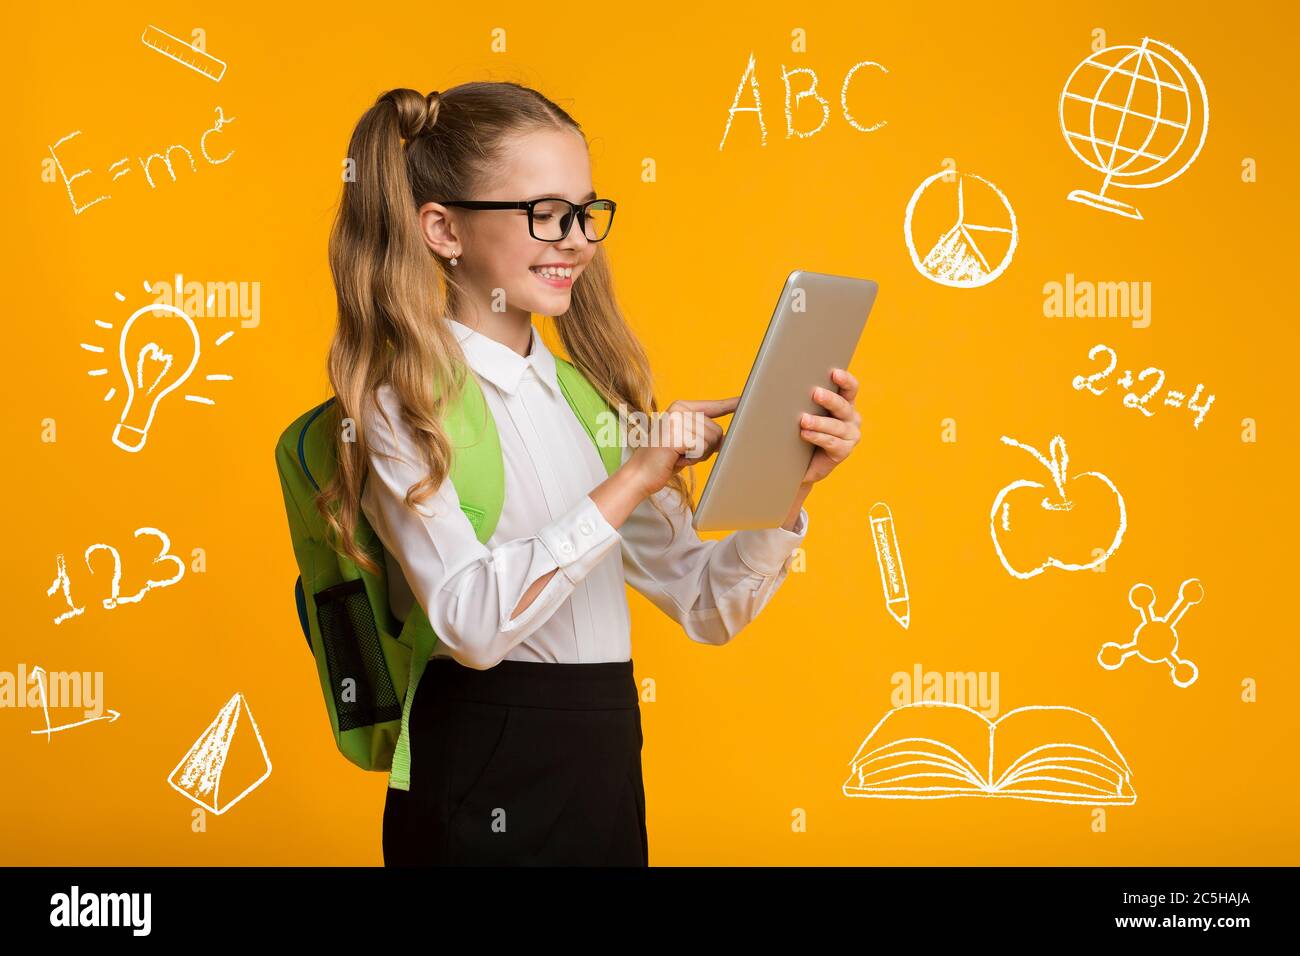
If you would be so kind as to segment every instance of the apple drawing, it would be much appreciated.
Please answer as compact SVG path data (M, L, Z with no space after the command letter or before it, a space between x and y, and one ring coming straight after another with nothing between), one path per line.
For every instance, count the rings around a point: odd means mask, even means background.
M1016 578L1030 579L1052 566L1067 571L1090 570L1105 561L1119 548L1127 524L1124 499L1112 481L1101 472L1068 473L1068 455L1064 439L1057 434L1050 442L1050 459L1034 448L1003 435L1001 442L1028 451L1051 474L1051 485L1023 478L1008 485L997 494L990 513L990 532L998 557L1005 569ZM1066 542L1046 546L1041 541Z

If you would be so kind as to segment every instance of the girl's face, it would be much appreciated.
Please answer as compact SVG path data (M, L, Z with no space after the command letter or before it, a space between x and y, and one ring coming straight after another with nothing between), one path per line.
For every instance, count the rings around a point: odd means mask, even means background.
M444 256L461 249L460 263L451 267L458 281L469 289L477 308L500 312L492 307L502 293L506 309L527 319L531 313L553 317L568 311L573 287L596 252L596 245L588 239L576 219L563 239L552 242L537 240L530 235L527 210L472 210L428 204L443 212L449 245L436 245ZM557 196L578 204L597 197L593 189L588 149L581 135L571 130L544 130L516 136L508 143L504 162L492 185L467 199L520 201ZM571 269L567 278L556 279L537 274L540 267ZM426 237L438 225L425 218Z

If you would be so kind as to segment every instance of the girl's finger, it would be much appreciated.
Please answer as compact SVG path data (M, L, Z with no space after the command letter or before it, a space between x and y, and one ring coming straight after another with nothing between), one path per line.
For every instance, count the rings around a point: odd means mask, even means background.
M800 434L803 439L824 449L832 460L838 462L846 458L851 446L841 438L821 432L803 429Z
M700 412L712 418L730 414L735 411L739 401L739 395L730 398L715 400L677 400L671 404L689 412Z
M830 434L851 441L856 441L861 435L855 424L826 416L816 416L804 414L801 418L800 424L802 429Z
M813 393L814 400L830 411L838 418L844 421L853 421L856 415L856 411L853 406L845 397L825 388L818 387Z
M832 369L832 378L841 388L841 394L850 404L855 401L859 388L859 381L845 369Z

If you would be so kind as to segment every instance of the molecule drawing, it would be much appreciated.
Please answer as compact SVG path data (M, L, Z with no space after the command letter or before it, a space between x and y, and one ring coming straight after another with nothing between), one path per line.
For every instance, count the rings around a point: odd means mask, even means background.
M1135 630L1131 642L1122 645L1114 642L1104 643L1098 654L1098 662L1104 669L1113 670L1120 668L1128 658L1135 654L1148 663L1164 663L1169 666L1172 680L1179 687L1185 688L1195 682L1198 676L1198 668L1193 662L1178 656L1179 637L1176 628L1188 609L1204 600L1204 587L1197 578L1183 580L1180 586L1178 600L1164 617L1155 613L1156 594L1151 587L1143 583L1134 584L1128 595L1130 605L1139 612L1142 620Z

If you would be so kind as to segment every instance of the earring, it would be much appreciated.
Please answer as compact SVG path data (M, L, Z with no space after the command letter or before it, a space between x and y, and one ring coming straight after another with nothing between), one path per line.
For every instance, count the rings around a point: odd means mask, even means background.
M450 261L450 265L454 266L458 264L458 258L455 256L453 256Z

